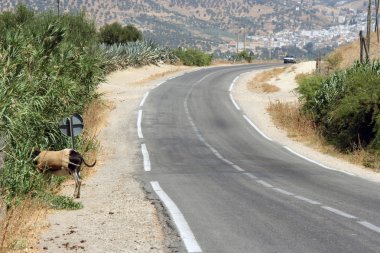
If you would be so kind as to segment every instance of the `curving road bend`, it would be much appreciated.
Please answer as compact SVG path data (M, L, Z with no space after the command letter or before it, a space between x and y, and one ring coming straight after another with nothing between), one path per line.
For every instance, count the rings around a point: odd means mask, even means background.
M187 252L331 252L380 252L380 203L379 184L337 171L330 170L303 159L261 133L249 122L230 94L231 85L237 76L248 71L270 67L274 65L244 65L240 66L211 68L188 73L167 81L149 92L140 105L137 127L142 146L145 171L142 175L142 179L159 197L168 209L184 242L184 246Z

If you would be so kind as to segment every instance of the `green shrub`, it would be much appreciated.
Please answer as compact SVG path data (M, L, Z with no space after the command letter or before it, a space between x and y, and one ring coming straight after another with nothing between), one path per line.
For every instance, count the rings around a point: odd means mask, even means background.
M323 135L332 143L343 150L352 150L361 147L366 147L370 149L380 149L380 116L379 112L380 96L380 62L374 62L373 64L367 63L362 64L357 63L352 67L344 71L340 71L335 73L326 79L317 77L310 78L303 81L297 91L301 93L301 98L304 103L304 111L310 114L319 127Z
M212 55L207 54L199 50L190 48L185 50L180 48L174 51L175 55L179 58L184 65L191 66L209 66L211 63L212 59Z
M133 41L143 40L143 36L141 32L136 28L132 25L128 25L123 27L122 25L116 22L115 22L111 24L107 24L100 29L99 36L99 41L102 43L110 45L113 44L121 44Z
M0 133L5 136L6 144L5 150L6 154L5 164L0 173L0 191L10 199L16 197L21 197L28 193L45 189L49 186L32 164L30 157L32 149L36 147L43 149L61 149L69 146L69 140L59 132L57 125L60 119L73 113L77 112L81 113L86 105L94 97L96 86L104 77L104 66L101 52L97 44L94 22L87 21L82 14L78 15L67 14L59 18L51 13L27 15L28 23L18 18L16 13L6 13L0 14L0 21L9 18L18 24L8 28L0 36ZM0 31L6 27L3 21L0 25Z
M309 108L313 106L313 98L317 90L320 89L323 83L327 78L325 76L317 74L311 74L307 75L305 74L301 74L296 77L296 78L298 85L297 89L296 90L300 95L300 99L305 108L309 109Z
M338 69L339 69L341 62L342 64L343 58L343 57L341 53L333 53L328 56L326 60L328 69L334 71Z

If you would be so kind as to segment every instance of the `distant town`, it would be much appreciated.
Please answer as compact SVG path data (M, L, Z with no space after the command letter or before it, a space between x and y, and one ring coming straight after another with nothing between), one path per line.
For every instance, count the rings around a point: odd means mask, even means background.
M314 52L314 57L320 49L323 53L341 45L349 43L355 40L359 39L359 32L362 30L365 34L367 23L367 12L354 9L342 9L338 15L334 17L334 25L327 28L311 29L303 29L298 27L298 29L285 29L281 31L264 34L256 35L249 34L244 31L237 36L236 40L232 40L226 44L219 44L215 50L225 53L241 52L243 50L247 50L257 55L262 55L265 50L270 57L271 51L280 51L277 55L273 55L273 57L285 56L287 49L295 48L305 52L309 50ZM374 29L374 20L372 23ZM266 54L264 58L269 57Z

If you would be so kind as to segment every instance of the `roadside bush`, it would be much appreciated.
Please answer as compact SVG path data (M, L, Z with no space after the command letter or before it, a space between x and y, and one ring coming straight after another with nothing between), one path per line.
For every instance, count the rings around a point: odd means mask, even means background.
M116 44L120 44L130 42L140 41L144 38L142 34L137 28L132 25L128 25L123 27L122 25L116 22L115 22L111 24L107 24L101 28L100 27L99 35L99 39L100 43L108 44L109 45Z
M6 195L10 204L10 199L32 193L33 196L39 195L42 190L47 188L48 184L36 170L30 159L31 152L34 147L38 147L42 149L61 149L69 146L68 139L59 132L57 125L60 119L73 113L77 112L81 113L86 105L94 98L96 85L104 78L104 66L100 50L97 43L94 23L86 20L82 14L78 15L67 14L59 18L51 13L27 15L28 22L17 20L17 11L13 14L8 12L0 15L0 21L10 17L17 25L9 27L0 22L0 30L4 31L0 38L0 93L0 132L4 135L6 142L4 151L6 155L4 167L0 172L0 190L2 195Z
M209 66L211 63L212 59L212 55L207 54L199 50L190 48L185 50L180 48L174 51L175 55L179 58L184 65L191 66Z
M346 70L337 72L332 75L318 84L319 77L311 77L302 81L298 91L301 95L301 100L304 104L303 108L305 112L310 114L327 140L335 145L342 150L353 150L360 147L376 150L380 149L380 115L379 111L380 97L380 61L372 63L366 63L363 64L357 63L352 67Z
M298 86L296 90L300 95L300 99L303 103L303 107L309 111L310 108L313 107L313 98L315 94L321 87L324 82L327 78L327 77L322 75L316 74L301 74L296 76L296 80L298 84Z
M249 63L251 63L254 58L253 54L248 52L247 50L245 50L241 51L238 55L238 59L240 60L243 60Z
M339 52L334 52L328 56L326 60L328 69L332 71L336 71L340 66L343 60L343 55Z
M123 44L116 44L112 45L102 44L101 48L104 54L105 62L107 66L107 72L113 71L126 68L129 66L141 66L145 65L163 63L163 62L168 63L174 64L178 59L170 49L162 47L155 43L151 41L137 41L135 42L130 42Z

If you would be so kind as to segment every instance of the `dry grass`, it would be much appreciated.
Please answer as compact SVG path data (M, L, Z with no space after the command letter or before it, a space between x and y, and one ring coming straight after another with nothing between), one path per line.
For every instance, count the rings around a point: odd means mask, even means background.
M339 63L339 68L344 69L351 66L355 61L359 60L360 56L360 50L359 35L357 40L349 44L340 47L330 54L330 55L337 54L341 54L343 58L340 64ZM370 53L370 59L371 61L380 58L380 42L379 44L377 40L377 36L376 32L371 34Z
M115 108L115 104L111 101L106 100L101 97L98 97L93 101L89 104L85 110L83 117L85 125L85 129L83 134L85 138L92 138L93 136L97 136L101 129L105 127L106 126L107 118L108 113L114 109Z
M46 218L49 208L45 205L30 198L23 201L19 205L14 205L7 211L4 219L0 221L0 253L11 252L40 252L37 247L40 234L42 230L47 228ZM105 126L108 112L114 108L114 104L110 101L106 101L101 98L97 98L91 103L87 107L84 114L85 130L83 134L86 139L90 140L91 145L95 145L96 147L85 154L87 160L92 161L98 157L99 147L96 138L100 130ZM84 170L85 177L93 174L95 170Z
M284 72L285 72L286 68L276 68L274 69L262 72L256 75L255 76L252 80L248 82L248 88L250 91L257 92L271 93L276 92L280 90L280 88L274 85L270 84L270 80L271 80Z
M47 228L46 218L48 210L47 206L29 198L18 205L15 205L9 209L4 220L0 221L0 253L11 252L40 252L37 247L38 242L41 231Z
M89 150L85 155L86 161L90 161L92 164L92 161L97 160L97 164L101 163L102 159L99 155L101 152L101 148L99 142L97 141L97 137L99 133L107 124L107 117L110 111L111 111L116 107L113 101L106 100L101 97L98 97L87 106L84 113L83 118L85 126L85 129L83 133L83 137L88 141L87 145L91 145L91 148L84 148ZM84 167L83 173L85 177L92 175L97 171L93 168L87 169Z
M298 103L293 102L287 103L277 101L275 102L271 102L267 109L270 114L275 125L287 130L289 137L294 138L301 141L307 138L313 143L320 142L323 144L319 135L316 130L314 123L309 119L300 113Z
M301 142L323 153L331 155L338 158L343 159L352 163L360 165L366 164L366 160L370 159L372 155L367 152L363 148L359 147L353 152L347 153L342 153L333 146L327 143L327 141L319 134L315 125L312 120L308 118L300 112L300 107L298 103L285 103L278 101L274 102L272 101L267 109L272 118L273 121L276 126L287 131L288 137Z

